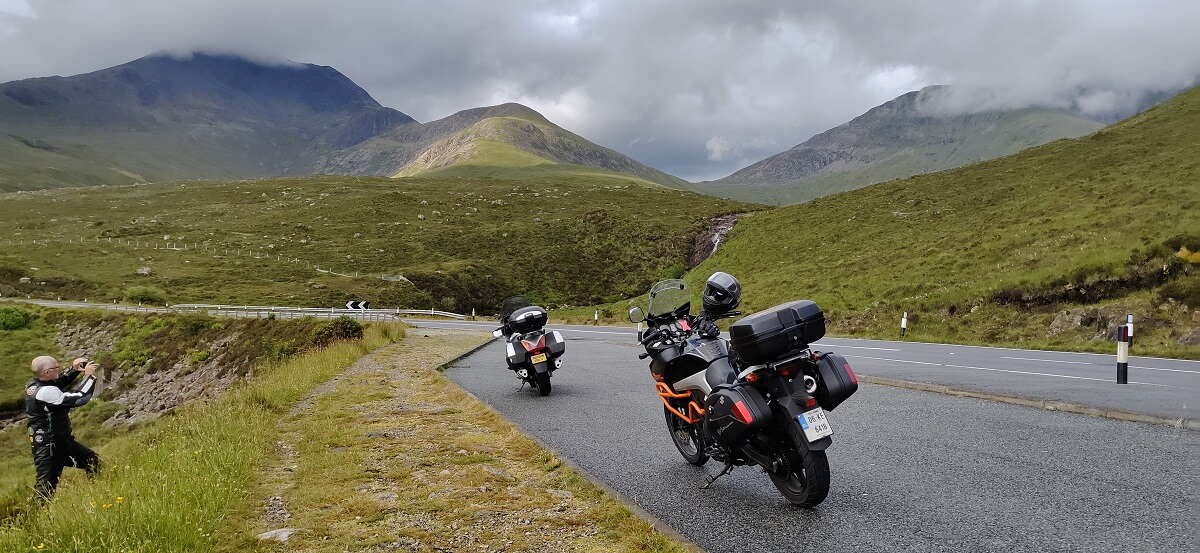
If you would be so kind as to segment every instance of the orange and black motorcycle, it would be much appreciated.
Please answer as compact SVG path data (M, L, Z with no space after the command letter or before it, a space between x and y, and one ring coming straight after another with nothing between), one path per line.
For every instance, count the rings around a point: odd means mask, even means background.
M786 303L743 318L730 325L728 342L720 337L714 321L741 315L735 310L740 300L740 285L732 276L718 272L708 279L702 296L703 309L698 316L690 316L690 293L682 280L661 281L651 288L647 313L636 307L630 310L630 321L647 323L648 329L638 337L645 350L638 358L648 359L672 441L685 459L698 467L713 458L726 464L723 469L708 480L708 486L738 465L762 466L780 493L793 504L811 508L826 499L831 481L826 454L833 432L826 414L857 390L857 380L847 361L839 354L814 352L809 345L825 335L824 315L814 302L803 300Z
M565 343L561 334L557 331L546 332L544 328L548 319L547 311L541 307L532 305L522 297L518 296L505 300L501 313L501 327L492 332L495 337L504 339L506 343L506 357L508 366L524 383L528 383L544 397L551 392L551 376L562 364L561 356L565 351Z

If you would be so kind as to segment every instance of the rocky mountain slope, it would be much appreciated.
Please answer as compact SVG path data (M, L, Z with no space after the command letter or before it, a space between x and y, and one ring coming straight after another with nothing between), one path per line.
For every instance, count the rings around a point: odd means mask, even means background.
M0 84L0 190L23 190L64 186L197 178L228 178L311 174L317 169L310 160L317 153L347 148L390 128L417 123L398 110L382 107L357 85L332 68L307 64L268 66L230 57L197 54L186 60L156 55L84 75L28 79Z
M519 132L492 134L487 139L500 142L507 149L545 158L562 169L573 166L620 173L676 187L687 183L563 130L525 106L513 104L468 109L424 125L398 110L381 106L368 93L333 68L308 64L266 65L230 56L195 54L190 57L149 56L118 66L77 76L36 78L0 84L0 191L33 190L58 187L192 179L227 179L324 174L386 176L422 172L404 169L437 142L448 140L460 146L474 135L453 137L491 118L516 118L537 127L540 139ZM446 168L445 155L433 151L425 159L443 158L436 168Z
M1034 108L958 114L947 111L941 103L949 91L947 87L934 86L908 93L874 108L844 124L819 134L799 145L746 167L722 179L695 184L695 188L703 192L745 200L792 204L893 179L943 170L1011 154L1027 148L1063 138L1074 138L1098 130L1103 124L1061 110Z

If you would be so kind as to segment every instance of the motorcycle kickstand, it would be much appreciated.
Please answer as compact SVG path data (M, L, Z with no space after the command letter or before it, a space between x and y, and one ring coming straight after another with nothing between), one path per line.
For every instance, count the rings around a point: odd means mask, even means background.
M710 476L706 477L707 481L706 485L701 487L700 489L710 489L714 482L721 477L728 474L733 470L734 466L733 462L727 462L722 470L718 474L714 476Z

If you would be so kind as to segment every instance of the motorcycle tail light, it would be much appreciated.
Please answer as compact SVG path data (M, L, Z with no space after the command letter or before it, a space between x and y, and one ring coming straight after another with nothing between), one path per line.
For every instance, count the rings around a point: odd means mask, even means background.
M545 335L540 336L536 342L532 342L521 340L522 345L527 352L534 352L539 351L545 348Z
M818 403L816 399L812 397L808 397L804 402L805 408L807 409L811 409L816 407Z
M851 382L856 385L858 384L857 378L855 374L851 368L849 362L844 363L844 368Z
M753 422L753 417L746 406L743 401L737 401L732 409L732 413L735 419L743 423L748 425Z
M791 363L779 366L775 369L780 375L786 378L792 378L800 372L800 367L799 363Z

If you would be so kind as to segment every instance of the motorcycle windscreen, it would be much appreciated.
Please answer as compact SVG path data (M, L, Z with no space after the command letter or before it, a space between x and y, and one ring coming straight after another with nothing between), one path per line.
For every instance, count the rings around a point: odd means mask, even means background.
M682 307L689 304L691 300L691 295L685 282L679 279L671 279L658 282L652 286L648 296L649 301L647 315L651 317L659 317L674 313Z
M502 320L506 319L514 312L522 308L531 306L532 305L524 296L514 296L504 300L500 314Z

